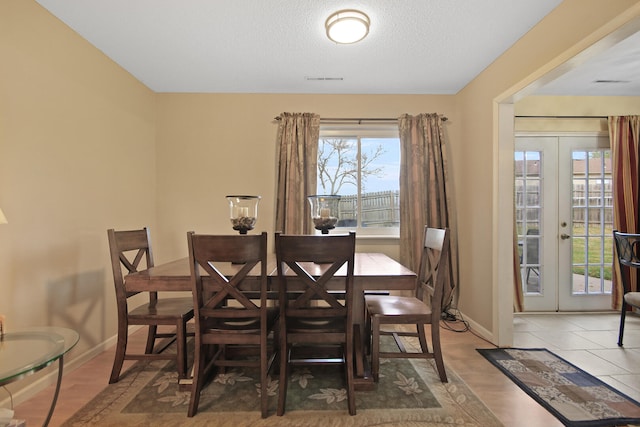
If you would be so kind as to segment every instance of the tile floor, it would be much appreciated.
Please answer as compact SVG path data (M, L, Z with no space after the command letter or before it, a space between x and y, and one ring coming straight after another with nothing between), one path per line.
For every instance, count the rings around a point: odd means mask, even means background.
M514 347L545 347L632 397L640 401L640 317L628 316L625 337L625 345L622 349L616 345L619 315L615 313L603 314L520 314L514 318ZM445 363L464 380L507 427L561 427L561 423L523 392L510 380L491 365L474 350L478 348L489 348L494 346L470 332L454 332L444 329L442 334ZM76 369L65 373L58 403L50 426L57 427L104 388L107 384L113 356L113 349L109 349ZM42 425L54 388L49 387L32 398L16 406L16 417L26 419L28 427ZM133 345L143 345L142 334L137 333L132 341Z
M619 314L568 314L545 315L529 314L516 316L514 320L514 347L545 347L560 356L636 400L640 401L640 317L628 314L626 322L623 347L617 347L619 320Z

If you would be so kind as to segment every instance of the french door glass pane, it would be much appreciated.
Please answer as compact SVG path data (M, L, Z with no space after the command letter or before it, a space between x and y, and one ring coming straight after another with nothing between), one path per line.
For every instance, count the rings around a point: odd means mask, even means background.
M526 294L543 294L542 284L543 270L541 266L541 219L543 194L542 155L541 151L515 151L515 178L516 224L520 256L523 291Z
M572 152L572 180L573 184L572 195L572 266L573 280L572 293L576 295L599 294L610 294L613 256L612 244L612 225L613 221L611 167L610 150L578 150Z

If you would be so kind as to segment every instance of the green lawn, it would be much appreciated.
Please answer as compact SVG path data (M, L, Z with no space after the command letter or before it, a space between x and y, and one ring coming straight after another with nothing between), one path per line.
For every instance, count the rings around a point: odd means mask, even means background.
M587 234L584 227L574 223L572 236L573 264L599 264L604 257L604 267L603 271L604 279L611 280L612 274L613 250L613 242L612 229L610 225L605 226L604 236L602 236L599 226L590 227ZM601 272L599 265L594 266L589 266L588 276L593 277L600 278ZM584 275L585 266L574 266L573 273ZM585 258L585 247L588 240L588 251L587 258ZM604 242L604 249L601 247Z

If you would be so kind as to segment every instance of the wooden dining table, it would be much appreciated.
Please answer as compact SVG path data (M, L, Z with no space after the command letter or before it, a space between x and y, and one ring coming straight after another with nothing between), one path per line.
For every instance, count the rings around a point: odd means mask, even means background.
M357 389L369 389L373 388L373 382L363 350L365 340L369 338L364 336L365 318L364 297L365 293L410 290L415 289L417 274L390 257L381 253L356 253L354 265L354 287L353 316L355 328L355 370L356 374L355 385ZM192 291L189 260L185 257L125 276L125 286L128 291ZM269 254L267 264L267 270L269 278L269 288L272 292L277 290L277 272L275 254ZM243 284L243 291L258 291L260 270L258 266ZM221 272L233 275L239 267L230 263L220 266L216 266ZM320 273L324 267L321 263L313 266ZM331 281L326 287L331 291ZM337 276L342 275L339 269ZM251 277L257 279L252 282Z

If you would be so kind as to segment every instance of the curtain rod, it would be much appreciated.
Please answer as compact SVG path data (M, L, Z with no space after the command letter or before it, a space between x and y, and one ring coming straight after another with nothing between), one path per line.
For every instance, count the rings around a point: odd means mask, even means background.
M387 124L392 125L397 125L399 119L389 118L371 118L367 119L363 118L320 118L320 124L353 124L362 125L368 123Z
M398 118L325 118L321 117L319 122L356 122L361 125L364 122L390 122L397 123ZM440 116L442 121L446 121L449 119L445 116ZM281 120L281 116L277 116L274 120Z
M515 118L532 118L555 119L608 119L608 116L554 116L532 115L516 115Z
M374 122L392 122L396 123L399 118L325 118L321 117L320 122L326 121L329 122L334 122L347 121L358 122L358 124L369 121ZM440 116L442 121L446 121L449 119L445 116Z

